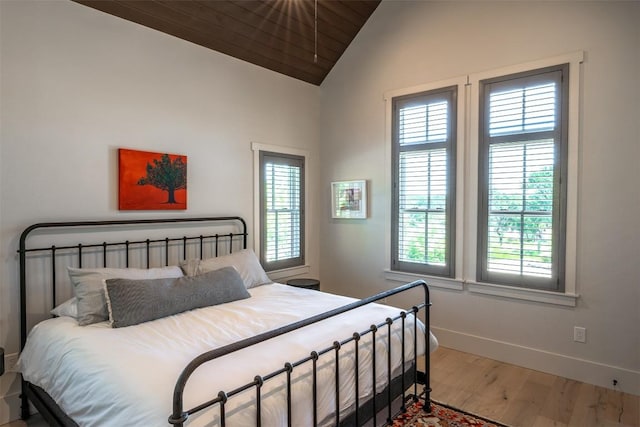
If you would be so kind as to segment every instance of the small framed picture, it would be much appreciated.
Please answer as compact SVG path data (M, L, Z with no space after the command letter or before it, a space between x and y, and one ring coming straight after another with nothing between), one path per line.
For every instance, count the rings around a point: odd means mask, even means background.
M340 181L331 183L332 218L351 219L367 219L367 189L366 180L354 180L352 181Z

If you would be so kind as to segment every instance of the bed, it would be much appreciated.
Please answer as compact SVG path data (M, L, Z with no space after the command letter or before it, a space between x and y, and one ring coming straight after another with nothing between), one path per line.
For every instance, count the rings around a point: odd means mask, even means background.
M176 218L40 223L27 227L20 237L21 346L20 369L23 377L22 418L30 417L29 400L51 425L238 426L376 425L391 420L396 410L391 403L397 401L401 411L408 400L422 398L430 409L429 354L438 344L429 331L429 294L427 285L420 280L361 300L270 282L247 244L247 225L241 217ZM410 308L400 309L377 303L400 293L420 291L420 301ZM419 371L415 360L425 354L425 370Z

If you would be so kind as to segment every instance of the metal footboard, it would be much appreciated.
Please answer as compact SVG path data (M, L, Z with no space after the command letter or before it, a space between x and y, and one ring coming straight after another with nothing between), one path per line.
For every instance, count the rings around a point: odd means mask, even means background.
M176 426L183 426L190 416L214 405L219 405L220 424L224 427L226 419L225 407L229 399L240 393L254 388L256 395L256 426L261 427L261 389L265 381L284 374L287 379L287 426L292 426L291 375L293 369L306 363L312 363L313 381L313 414L314 426L318 425L317 400L317 362L319 357L333 351L335 355L335 402L335 425L340 426L340 375L338 359L343 345L354 342L355 350L355 425L359 426L367 420L360 414L359 389L359 365L358 360L359 350L358 343L363 336L372 334L373 352L372 374L374 395L372 412L373 426L377 425L378 406L375 397L375 389L377 391L375 337L380 328L388 328L387 373L387 422L391 423L393 415L391 404L394 399L392 388L391 348L390 344L392 323L401 321L403 331L408 314L414 314L413 361L417 362L417 322L419 310L424 309L425 323L425 373L418 373L416 362L413 366L413 393L407 397L406 390L411 386L405 383L405 375L401 375L401 410L405 411L405 402L409 399L418 400L418 383L423 382L424 409L430 412L430 397L429 314L430 300L428 287L424 281L420 280L378 294L286 326L201 354L187 365L176 382L173 398L173 411L168 419L169 423ZM284 363L283 368L265 375L258 375L250 382L230 391L220 391L217 396L190 409L184 409L184 391L189 379L197 368L206 363L240 350L366 305L409 290L418 287L423 287L425 301L407 311L402 311L395 317L373 325L365 331L354 332L352 336L340 341L335 341L332 346L311 352L309 356L297 361ZM404 331L402 335L401 365L403 372L406 361L405 348L405 336Z

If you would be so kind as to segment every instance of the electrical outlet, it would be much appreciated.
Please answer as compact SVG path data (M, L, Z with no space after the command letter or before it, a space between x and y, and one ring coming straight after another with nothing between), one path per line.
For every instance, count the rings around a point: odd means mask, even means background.
M586 328L582 327L575 326L574 329L574 341L584 343L586 342Z
M11 353L13 354L9 354L5 355L5 372L17 372L17 364L19 357L19 353Z

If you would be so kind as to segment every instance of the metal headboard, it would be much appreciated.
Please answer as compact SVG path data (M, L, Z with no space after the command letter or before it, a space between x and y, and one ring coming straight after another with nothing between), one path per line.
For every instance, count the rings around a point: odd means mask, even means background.
M108 250L124 251L124 267L129 267L129 259L131 251L140 250L146 253L146 265L142 267L150 268L150 254L159 248L164 248L164 265L170 265L169 245L182 245L181 260L187 258L187 245L199 247L199 257L203 259L205 243L213 246L213 256L218 256L219 245L226 244L227 254L233 251L234 241L240 240L242 249L247 249L247 225L243 218L236 216L226 216L224 217L193 217L123 220L82 221L37 223L28 227L21 233L19 245L20 276L21 338L21 350L24 348L28 332L27 281L27 254L33 253L51 257L51 267L50 277L52 309L56 301L56 255L64 250L69 257L69 251L75 253L78 267L82 267L83 250L102 252L102 267L108 267ZM167 232L186 231L188 227L197 227L201 231L207 230L207 233L158 238L157 235L144 239L106 241L69 244L27 247L27 239L45 230L68 231L85 236L91 233L117 231L125 232L129 230L153 230L153 226L175 225L175 228L167 228ZM211 231L226 226L234 230L220 234Z

